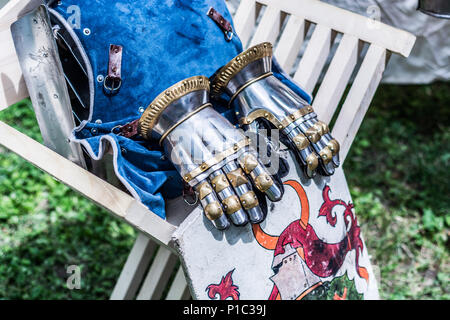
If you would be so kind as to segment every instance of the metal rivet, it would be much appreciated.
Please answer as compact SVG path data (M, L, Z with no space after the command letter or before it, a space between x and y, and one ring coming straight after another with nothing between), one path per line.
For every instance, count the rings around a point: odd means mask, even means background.
M53 96L56 100L57 99L59 98L58 94L54 94Z
M99 131L95 128L92 128L91 131L92 134L95 134Z
M145 108L141 106L139 109L139 112L142 113L145 111Z
M85 28L84 30L83 28L83 33L88 36L89 35L91 34L91 30L89 28Z
M102 124L102 120L98 119L94 122L97 124Z
M97 78L97 82L101 83L102 82L104 81L104 76L102 75L98 75Z

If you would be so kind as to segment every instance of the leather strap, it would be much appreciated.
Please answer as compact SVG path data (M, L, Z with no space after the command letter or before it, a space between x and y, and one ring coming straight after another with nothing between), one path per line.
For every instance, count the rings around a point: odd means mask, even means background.
M231 23L212 7L208 10L208 11L207 15L217 24L224 33L227 41L231 41L233 34L233 29Z
M113 129L113 133L115 133L121 136L128 138L138 135L138 129L139 119L135 120L122 126L118 126Z
M108 74L104 81L104 90L107 95L114 95L118 93L122 84L121 72L122 68L122 59L123 47L118 45L111 44L110 47L109 53Z

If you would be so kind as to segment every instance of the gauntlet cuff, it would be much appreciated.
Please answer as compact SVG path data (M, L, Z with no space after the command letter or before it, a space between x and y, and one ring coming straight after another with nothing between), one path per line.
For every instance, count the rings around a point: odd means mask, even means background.
M211 105L208 98L209 90L209 80L203 76L195 76L179 82L169 88L157 96L144 112L139 121L139 131L142 136L147 139L155 138L159 139L161 143L168 134L179 124L202 109Z

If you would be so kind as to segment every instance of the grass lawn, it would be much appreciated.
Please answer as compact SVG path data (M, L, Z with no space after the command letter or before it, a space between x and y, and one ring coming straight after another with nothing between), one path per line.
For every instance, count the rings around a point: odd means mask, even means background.
M450 194L449 180L450 144L450 83L436 83L428 86L402 86L384 85L380 87L344 166L358 217L372 261L380 271L380 294L384 299L449 299L450 262L449 258ZM0 299L108 299L137 234L131 227L115 219L106 212L14 154L0 147ZM37 140L42 141L29 100L0 112L0 119ZM66 286L66 268L70 265L79 265L82 269L82 290L68 290Z

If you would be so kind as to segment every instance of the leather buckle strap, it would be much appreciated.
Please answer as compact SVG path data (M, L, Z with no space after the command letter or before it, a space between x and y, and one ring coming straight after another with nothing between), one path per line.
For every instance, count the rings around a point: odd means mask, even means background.
M211 7L208 11L207 15L217 24L224 33L226 41L231 41L233 37L233 29L231 23L212 7Z
M117 126L112 129L112 133L128 138L134 137L134 136L138 135L138 131L139 119L135 120L122 126Z
M118 45L111 44L110 47L109 53L108 74L104 81L104 88L105 94L110 95L114 95L118 93L122 84L121 72L122 68L122 61L123 47Z

